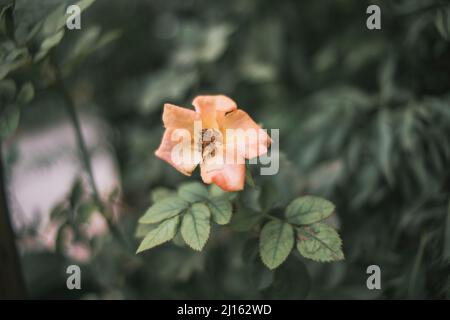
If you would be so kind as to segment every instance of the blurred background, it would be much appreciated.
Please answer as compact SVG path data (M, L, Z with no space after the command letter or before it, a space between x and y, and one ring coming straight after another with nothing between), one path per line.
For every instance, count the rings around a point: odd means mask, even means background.
M17 117L18 129L2 139L3 174L2 182L15 237L25 293L29 298L110 299L247 299L261 298L310 299L410 299L414 298L441 299L450 297L450 0L363 1L359 0L310 1L216 0L97 0L81 14L81 30L67 30L50 37L47 30L70 2L65 0L15 1L2 0L1 87L2 131ZM344 241L345 262L323 264L290 257L285 265L273 272L245 259L245 245L251 237L250 232L226 227L215 228L205 249L201 253L186 249L179 243L166 244L138 256L134 255L138 241L134 235L137 220L151 204L154 191L174 188L187 178L153 155L162 137L162 105L167 102L190 108L192 99L198 94L227 94L265 128L280 128L281 172L274 178L280 198L311 194L327 197L336 204L335 222ZM66 268L73 263L82 268L82 290L66 289ZM366 7L377 3L381 9L381 30L366 29ZM381 267L382 290L367 290L367 267L373 264ZM7 111L10 96L25 99L33 92L34 98L15 113ZM74 110L86 145L81 147L74 126ZM82 148L90 155L92 177L86 171ZM107 220L99 211L108 211ZM199 181L198 173L189 179Z

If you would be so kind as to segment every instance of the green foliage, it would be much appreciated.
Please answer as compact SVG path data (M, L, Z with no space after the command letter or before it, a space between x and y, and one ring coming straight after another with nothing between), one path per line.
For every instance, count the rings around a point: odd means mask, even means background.
M167 221L174 221L175 218L181 220L181 225L180 230L183 240L194 250L201 251L204 247L210 235L211 223L211 219L218 224L226 224L230 221L232 212L231 204L228 196L224 194L220 195L211 194L203 184L197 182L183 183L179 187L176 195L170 190L159 188L153 191L152 196L154 203L139 220L139 224L135 232L135 236L139 238L143 236L148 232L138 249L137 253L154 247L172 239L178 231L178 224L170 223L170 230L174 234L168 239L167 226L161 227ZM148 225L148 227L143 227L143 225Z
M179 214L188 208L189 203L182 199L175 196L171 197L167 197L151 206L146 212L139 220L139 223L146 224L158 223L166 219L171 218Z
M212 218L214 222L220 225L225 225L229 223L231 219L232 215L232 206L227 196L221 195L223 196L212 196L206 204L211 212Z
M1 102L0 109L0 142L12 135L17 128L19 123L21 107L29 103L34 97L34 86L29 82L22 85L18 91L17 86L13 80L9 79L0 80L0 98Z
M145 250L147 250L164 243L170 240L175 236L180 219L179 216L175 216L168 219L162 222L153 229L148 232L137 249L136 253L139 253Z
M107 202L122 213L116 223L131 240L134 230L140 240L170 219L179 219L172 241L178 245L165 245L142 256L128 255L107 234L102 241L83 239L81 232L94 205L83 184L81 198L68 195L52 212L53 221L60 223L59 240L72 228L80 241L99 250L83 268L83 293L72 293L59 289L66 276L57 274L69 261L63 244L58 253L23 251L25 274L32 297L135 298L221 299L226 298L344 298L357 299L450 298L448 203L449 199L450 121L448 1L433 0L383 1L283 1L279 2L235 0L199 1L98 1L82 14L82 30L64 31L64 6L70 2L56 0L0 1L0 79L10 84L1 87L0 122L5 159L14 159L16 118L20 113L20 130L37 129L63 120L60 90L55 85L55 72L59 70L78 111L101 118L110 130L105 136L120 171L123 195ZM153 223L136 225L136 215L167 197L182 198L175 190L187 179L151 154L161 141L161 106L166 102L188 106L196 94L226 93L266 128L280 128L280 172L275 176L260 177L254 169L243 193L226 193L211 185L207 198L191 203L175 216ZM262 263L258 240L264 227L276 217L294 228L296 249L273 271ZM203 203L209 210L212 223L208 245L200 252L186 250L181 230L183 219L193 205ZM296 196L312 194L332 200L334 214L328 215L330 209L298 214L291 220L286 209ZM370 31L365 28L365 10L369 4L379 4L382 11L382 31ZM367 291L365 268L370 264L382 265L383 289ZM23 84L32 83L36 96L30 101L31 93ZM17 238L27 240L32 233L20 230ZM345 261L340 238L332 229L338 229L344 241ZM342 262L325 264L313 260ZM15 170L12 161L7 172Z
M202 184L197 182L192 182L194 183L189 183L183 184L179 187L178 192L178 196L186 201L193 203L200 201L206 200L208 198L209 194L207 189Z
M195 203L190 207L188 211L183 217L181 228L181 233L185 241L192 249L196 250L201 251L205 245L209 237L210 233L210 210L205 204L201 203Z
M314 223L324 219L330 216L334 210L334 205L330 201L316 197L310 196L305 196L296 199L290 203L286 209L286 218L292 223L300 225L306 225Z
M279 221L269 221L262 229L260 239L260 252L261 258L265 265L270 269L277 268L288 256L294 245L294 232L293 228L290 224Z
M342 241L336 231L331 227L323 223L317 223L310 226L298 228L298 237L297 248L300 253L305 257L316 261L323 262L336 261L345 259L342 250Z
M439 7L437 11L436 9L436 15L435 22L436 26L442 37L448 41L450 41L450 5L447 5L440 8Z
M20 109L15 105L9 105L3 107L0 114L0 139L2 140L8 138L16 129L18 125L19 121L20 113Z
M321 262L335 261L345 259L342 250L342 242L336 231L331 227L319 222L330 216L334 210L334 205L329 201L319 197L309 196L300 197L292 201L285 210L286 222L267 214L271 202L264 198L260 198L261 190L252 187L233 200L238 203L242 201L248 206L257 207L257 211L247 208L242 211L243 205L232 218L232 204L227 193L208 192L207 188L199 182L182 183L178 188L176 196L172 191L160 188L153 190L152 197L155 202L140 219L134 235L138 238L145 236L140 245L137 253L154 247L172 239L178 231L175 218L182 219L180 231L184 242L194 250L201 251L210 237L211 219L219 225L226 225L231 221L230 227L235 231L248 232L256 228L269 218L273 219L263 225L259 237L259 254L264 265L270 269L274 269L281 265L288 257L296 241L294 228L298 228L297 248L304 257ZM260 202L267 204L267 208L262 208ZM300 225L311 225L305 228ZM167 221L173 222L166 226Z

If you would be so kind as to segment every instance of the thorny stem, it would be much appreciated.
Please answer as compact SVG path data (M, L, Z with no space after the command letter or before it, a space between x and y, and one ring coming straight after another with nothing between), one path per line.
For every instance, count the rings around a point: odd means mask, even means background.
M83 164L88 177L92 192L92 196L100 212L105 219L112 234L128 252L129 247L127 242L120 230L114 223L110 210L104 205L100 197L95 181L89 154L82 132L80 123L73 100L65 86L61 76L59 68L53 63L56 75L56 85L63 97L66 110L75 132L77 143L79 147Z

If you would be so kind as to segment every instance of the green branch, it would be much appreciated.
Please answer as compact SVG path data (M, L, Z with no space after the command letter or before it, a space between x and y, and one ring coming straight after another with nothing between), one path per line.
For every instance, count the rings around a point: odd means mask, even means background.
M1 256L0 271L0 299L23 299L26 295L26 291L21 269L20 260L15 241L15 236L11 224L10 213L7 201L6 190L6 186L4 174L3 158L0 145L0 252Z
M79 119L74 102L63 82L59 68L53 63L56 75L56 85L63 97L64 101L64 105L75 132L76 136L76 140L79 148L82 162L85 170L87 174L92 191L92 197L101 213L105 219L112 234L128 251L129 247L127 242L120 230L114 223L111 212L103 203L99 194L94 177L89 153L83 136Z

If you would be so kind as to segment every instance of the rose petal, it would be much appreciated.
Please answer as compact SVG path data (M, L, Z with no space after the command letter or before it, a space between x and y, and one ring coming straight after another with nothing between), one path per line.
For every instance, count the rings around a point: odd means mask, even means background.
M211 107L218 111L229 112L237 109L236 103L230 98L226 96L222 95L206 95L204 96L198 96L194 99L192 103L194 106L197 112L200 112L200 109L204 108Z
M199 120L199 116L195 111L180 107L170 104L165 104L164 106L163 117L162 115L164 126L167 128L182 128L192 130L194 121Z
M185 136L181 136L182 129L167 128L165 131L159 148L155 151L155 155L168 163L182 173L189 176L201 160L200 153L195 146L193 139L188 139L187 135L191 136L189 131L185 131ZM175 157L178 153L174 150L175 146L182 155L187 157L187 159L179 159Z
M222 152L218 152L215 159L208 159L203 161L200 166L202 179L206 184L214 183L222 189L226 191L238 191L244 189L245 175L245 164L243 158L236 159L230 162L229 159L233 159L233 155L230 155L231 150L227 152L228 158L224 158Z
M265 131L260 128L260 126L255 123L247 113L241 110L237 110L230 113L226 114L224 118L220 120L220 125L225 133L227 148L230 149L236 148L246 159L251 159L267 153L267 150L272 141ZM228 131L227 129L233 129Z

